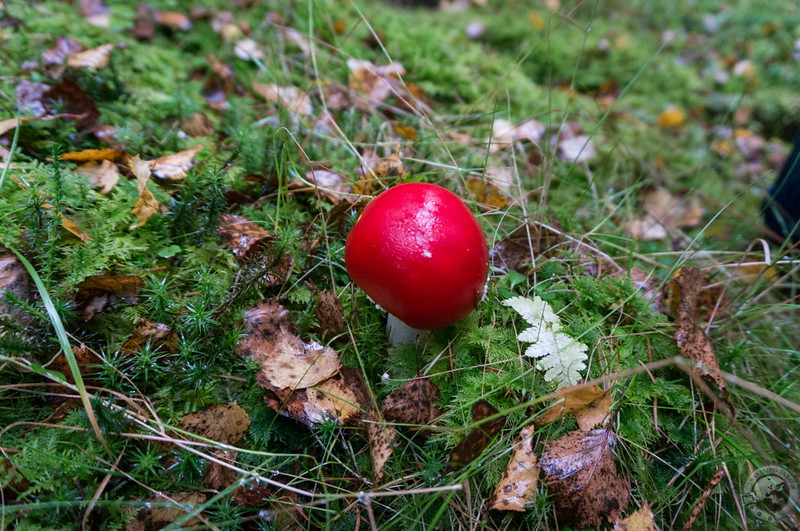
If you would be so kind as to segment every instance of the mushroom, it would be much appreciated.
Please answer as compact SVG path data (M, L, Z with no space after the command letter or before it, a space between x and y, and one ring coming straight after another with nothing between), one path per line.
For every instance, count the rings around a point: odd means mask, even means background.
M415 339L428 330L449 326L469 314L484 296L488 273L488 251L484 235L474 215L459 197L441 186L423 183L407 183L389 189L378 196L367 205L348 236L345 248L345 265L352 279L377 305L389 313L388 327L390 343L396 344Z

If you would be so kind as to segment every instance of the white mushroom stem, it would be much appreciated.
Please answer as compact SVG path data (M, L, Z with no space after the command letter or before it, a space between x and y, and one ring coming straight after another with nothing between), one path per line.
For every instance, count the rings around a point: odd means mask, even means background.
M415 341L426 336L431 331L420 329L412 328L396 317L389 313L387 323L387 333L389 341L392 345L398 345Z

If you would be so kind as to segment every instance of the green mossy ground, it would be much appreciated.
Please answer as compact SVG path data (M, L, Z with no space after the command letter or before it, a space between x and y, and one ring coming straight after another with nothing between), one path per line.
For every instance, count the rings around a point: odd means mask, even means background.
M41 370L22 372L19 365L46 366L60 349L40 293L27 302L6 293L4 307L30 313L30 322L0 322L0 393L2 524L18 529L74 528L97 491L101 492L87 520L91 529L122 529L156 492L206 492L203 516L218 529L273 529L259 512L276 506L248 507L234 504L233 488L212 492L203 481L207 460L187 451L124 435L143 431L120 411L129 399L150 403L165 426L174 426L188 413L235 401L247 411L252 425L241 443L236 465L253 473L278 477L318 496L296 528L352 529L370 524L356 493L370 490L371 462L364 433L331 423L308 429L265 406L254 363L235 354L244 310L263 297L278 297L289 310L300 337L324 342L315 314L318 290L333 290L342 303L348 333L331 342L345 364L359 368L378 401L423 369L441 389L444 414L432 436L402 438L387 466L386 484L405 492L371 505L379 529L475 527L557 529L546 487L540 485L534 509L521 514L488 513L485 504L505 468L515 435L532 417L528 402L554 390L520 353L518 316L500 302L511 295L537 294L553 306L570 334L591 346L587 380L678 355L670 318L649 307L630 278L585 275L586 256L565 240L527 273L494 274L486 299L465 321L433 333L424 345L388 349L384 336L385 317L350 281L343 264L345 237L357 214L330 218L331 200L289 191L288 184L308 170L307 160L321 161L355 181L358 161L351 148L369 147L386 156L400 143L412 178L445 185L473 202L465 178L489 165L513 168L518 181L512 206L477 212L491 247L529 219L557 220L564 233L612 256L626 271L638 266L666 280L680 264L712 268L712 281L727 284L730 307L709 329L722 369L797 404L797 288L790 260L773 244L771 258L782 281L741 282L726 264L764 259L759 243L761 201L778 165L767 153L786 153L786 141L800 122L799 9L791 1L689 2L564 2L557 13L537 3L498 1L456 12L428 11L370 2L268 0L232 10L238 25L246 21L265 58L243 61L202 16L186 31L159 26L149 43L131 37L137 6L113 1L109 28L91 26L73 4L55 1L8 2L5 8L24 25L0 29L0 121L17 117L15 89L22 80L55 84L41 65L41 53L64 35L88 48L114 43L109 66L98 70L69 69L64 73L89 94L127 152L149 160L203 143L198 163L181 182L148 187L167 209L134 230L131 209L139 198L135 179L124 177L108 196L94 190L71 162L53 163L60 153L107 147L68 118L23 124L12 161L0 183L0 244L23 254L38 272L74 345L82 342L98 355L96 414L112 454L93 437L85 411L73 410L57 426L34 426L54 413ZM631 480L631 509L650 502L661 530L683 525L717 468L725 464L732 481L722 480L701 514L695 528L741 528L736 501L752 468L775 463L797 474L797 412L740 386L729 385L738 425L723 414L703 414L709 400L678 367L616 379L612 388L619 471ZM251 82L276 83L315 92L319 79L347 84L349 56L382 64L398 60L432 103L429 116L398 112L392 120L417 131L418 141L399 139L384 113L342 109L334 114L347 142L332 133L316 134L249 92ZM488 152L484 140L499 117L517 123L534 117L555 131L562 122L578 122L599 152L587 167L559 159L553 146L543 145L543 162L534 170L520 151ZM652 241L633 240L620 227L642 213L636 198L653 184L697 200L705 210L702 224L679 237ZM85 323L73 298L80 281L108 271L137 275L145 282L137 305L116 304ZM445 470L449 453L468 430L471 405L485 399L508 416L504 429L479 460L457 472ZM214 232L224 211L245 216L276 235L259 265L239 263ZM745 158L738 150L724 157L711 148L721 129L746 128L769 141L754 170L742 177ZM133 357L117 353L141 317L173 327L178 339L173 353L144 346ZM226 93L227 109L212 110L202 95L209 77L208 53L232 69L237 88ZM267 18L277 12L285 25L317 38L314 56L304 56ZM179 124L199 111L209 117L214 133L187 139ZM285 282L265 286L263 277L286 252L295 265ZM536 445L577 428L570 416L536 430ZM670 130L656 126L659 115L674 105L686 112L686 123ZM60 211L92 238L83 242L60 227ZM619 97L610 111L599 103L596 93L613 84ZM190 2L152 1L157 9L189 13ZM463 28L476 19L486 27L477 41L467 38ZM753 77L730 73L741 60L753 61ZM231 7L220 0L201 2L212 14ZM229 204L232 191L258 200L250 204ZM413 492L461 483L462 491ZM384 48L366 43L373 30L383 36ZM742 124L733 115L743 106L751 112ZM455 140L451 132L466 134L476 142Z

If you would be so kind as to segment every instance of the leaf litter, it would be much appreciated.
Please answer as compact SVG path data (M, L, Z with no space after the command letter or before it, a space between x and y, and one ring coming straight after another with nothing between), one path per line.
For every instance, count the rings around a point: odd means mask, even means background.
M535 420L537 427L559 419L569 412L573 414L581 430L590 430L599 424L603 423L607 420L613 400L608 391L605 391L596 385L576 389L566 388L556 391L556 403L545 410L544 414Z
M499 414L498 410L484 399L473 404L471 412L473 422L480 424L474 428L459 442L450 455L450 469L457 469L470 463L480 456L504 426L506 421L506 416L499 416L487 421L483 420Z
M517 442L513 449L512 456L499 482L489 503L489 510L525 512L527 504L535 499L538 482L539 470L537 466L537 456L533 450L533 434L535 427L529 424L520 431Z

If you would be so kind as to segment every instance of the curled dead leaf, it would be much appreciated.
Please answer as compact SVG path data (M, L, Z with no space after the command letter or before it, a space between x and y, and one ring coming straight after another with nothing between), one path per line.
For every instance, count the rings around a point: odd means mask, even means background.
M576 389L564 388L557 391L557 402L547 409L542 416L535 420L535 425L540 426L557 420L568 413L572 413L575 417L580 429L587 431L592 429L598 424L604 423L608 416L613 400L609 393L595 385L590 387Z
M119 302L124 301L133 305L138 304L138 295L144 283L139 276L114 273L108 273L88 277L76 286L77 291L75 297L78 308L83 318L87 321L106 308Z
M116 164L108 160L101 160L98 162L87 162L78 166L78 171L87 177L89 184L100 189L100 194L109 194L118 183L120 178L120 174Z
M131 229L144 225L149 219L154 214L160 210L160 203L148 188L148 183L150 180L150 162L141 160L137 155L127 161L130 169L137 179L138 190L139 196L137 201L130 211L137 217L138 223L131 226Z
M528 503L535 499L538 482L539 468L536 467L537 455L533 452L532 437L535 426L529 425L520 430L519 439L514 448L511 459L498 484L489 505L489 510L512 511L524 512Z
M135 325L131 335L122 345L117 352L126 355L133 354L138 352L147 345L152 349L162 349L172 352L175 350L177 338L172 328L164 324L154 322L142 317Z
M151 167L153 174L160 178L175 180L179 180L186 177L186 171L194 165L194 159L198 152L203 148L203 144L198 144L187 150L182 151L169 155L163 156L151 161L148 161Z
M615 435L608 428L589 431L577 430L569 433L559 439L545 443L545 449L538 464L545 474L544 479L553 498L559 524L577 527L598 527L606 523L615 523L627 508L629 501L629 481L617 472L611 447L615 442Z
M259 225L242 216L226 214L220 215L220 224L216 231L220 236L226 246L232 250L235 257L241 260L251 257L260 250L273 239L273 235L268 231Z

